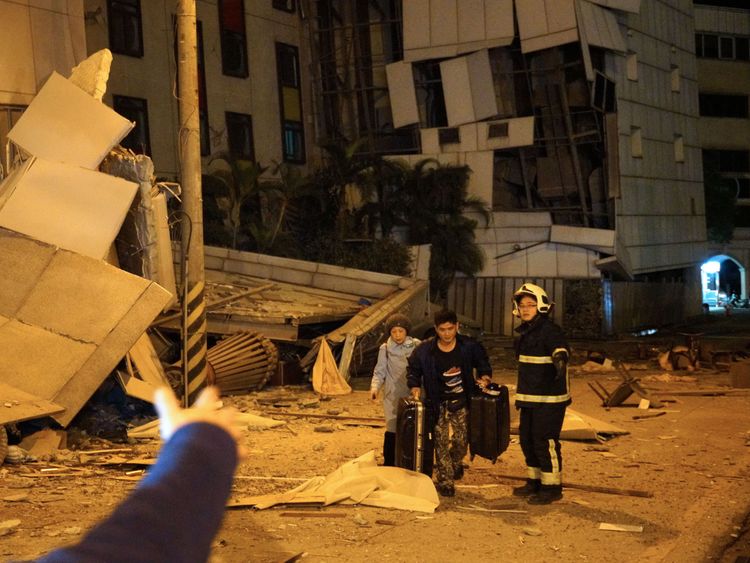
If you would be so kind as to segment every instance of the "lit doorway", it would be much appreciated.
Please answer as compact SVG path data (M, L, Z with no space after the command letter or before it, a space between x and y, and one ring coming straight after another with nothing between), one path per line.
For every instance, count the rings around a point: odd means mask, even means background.
M704 303L711 307L722 307L734 298L743 299L747 298L745 289L746 285L746 275L745 268L735 259L726 255L715 255L701 265L702 298Z

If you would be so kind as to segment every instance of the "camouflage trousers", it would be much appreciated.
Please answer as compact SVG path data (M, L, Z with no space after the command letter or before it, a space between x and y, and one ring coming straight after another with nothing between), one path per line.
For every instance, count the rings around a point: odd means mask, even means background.
M434 437L437 474L437 485L453 485L455 470L459 467L467 452L468 436L468 409L464 407L454 411L450 411L443 402L440 406L438 421L435 426Z

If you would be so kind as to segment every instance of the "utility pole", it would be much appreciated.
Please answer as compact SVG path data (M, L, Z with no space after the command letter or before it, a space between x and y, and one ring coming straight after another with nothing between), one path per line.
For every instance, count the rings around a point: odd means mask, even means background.
M177 63L179 111L178 151L180 166L182 193L182 245L188 259L182 263L187 272L182 271L183 283L183 405L189 406L206 382L207 368L206 318L204 293L205 287L203 229L201 174L199 99L198 86L198 52L196 22L196 0L178 0L176 17Z

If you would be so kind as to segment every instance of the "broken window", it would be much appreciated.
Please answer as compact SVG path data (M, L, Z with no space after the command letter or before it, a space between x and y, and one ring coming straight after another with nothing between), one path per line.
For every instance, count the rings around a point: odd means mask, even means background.
M593 99L592 106L596 109L605 113L611 113L615 111L615 83L599 71L595 71L595 78L593 88Z
M7 135L19 119L25 109L25 106L13 105L6 105L0 104L0 147L2 147L0 162L2 166L2 170L0 170L0 177L2 177L2 173L3 171L7 172L10 167L10 162L4 162L5 152L4 148L5 148L7 141Z
M220 0L218 6L221 38L222 70L225 75L243 78L249 76L244 5L244 0Z
M107 5L109 36L109 48L114 53L136 57L143 57L143 39L140 0L108 0Z
M413 64L415 80L415 85L420 112L420 119L422 127L426 128L439 127L444 127L448 125L448 121L441 77L439 61L426 61Z
M280 102L280 112L282 131L282 149L284 162L305 163L305 155L304 132L302 116L302 106L300 82L299 55L298 48L289 44L276 43L277 76Z
M113 109L119 114L131 121L135 123L135 128L120 142L121 146L131 150L137 154L151 155L147 100L141 98L113 95Z
M285 11L290 13L295 11L296 7L296 0L273 0L272 5L274 9Z
M705 149L703 152L704 169L709 168L723 172L750 172L750 151L744 150L733 150Z
M230 112L225 112L228 148L230 154L237 159L251 160L255 160L252 121L251 116L246 114Z
M708 94L701 93L699 96L699 108L700 116L713 117L723 117L748 119L748 95Z

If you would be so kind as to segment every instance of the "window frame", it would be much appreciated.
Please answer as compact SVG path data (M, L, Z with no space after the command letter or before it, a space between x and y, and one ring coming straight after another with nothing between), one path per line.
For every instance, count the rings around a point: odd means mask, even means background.
M123 95L113 94L113 109L118 113L137 124L120 143L122 146L131 150L136 154L152 155L148 109L148 100L145 98ZM127 140L137 133L145 138L145 145L138 148L133 148L132 143ZM142 117L138 118L133 118L132 108L123 108L123 103L127 104L140 105L133 110L142 113Z
M217 7L218 11L220 42L222 66L222 72L224 75L238 78L247 78L249 75L249 62L244 0L236 0L239 4L240 11L242 15L242 32L230 30L225 27L225 9L224 5L227 0L218 0ZM228 65L229 43L232 38L237 38L241 45L242 57L242 61L237 70Z
M279 110L281 130L282 154L282 161L297 164L304 164L306 160L306 153L304 119L302 100L299 50L297 46L281 42L276 42L275 47L277 74L277 84L279 99ZM285 115L284 92L285 88L296 90L299 107L299 121L290 119ZM289 81L290 76L286 69L282 69L282 63L286 61L286 54L291 54L294 65L293 75ZM294 142L287 142L290 134L294 136ZM286 150L292 146L292 150Z
M255 153L254 136L252 118L250 114L241 113L237 112L225 111L225 121L227 140L227 150L234 158L242 160L255 161ZM234 137L230 132L232 125L237 125L246 127L247 138L249 139L249 149L247 153L235 150L232 141Z
M143 20L140 0L107 0L108 40L109 49L116 54L138 58L144 57L144 40L142 20ZM113 40L116 21L122 21L114 16L118 14L121 18L125 16L131 16L135 21L138 35L137 40L138 46L134 49L128 49L124 44L124 40L122 45L118 44ZM134 14L126 13L126 6L131 4L136 9Z
M296 0L286 0L288 1L280 0L272 0L272 7L277 10L282 11L289 13L294 13L297 9L297 4ZM288 5L291 4L291 6Z

